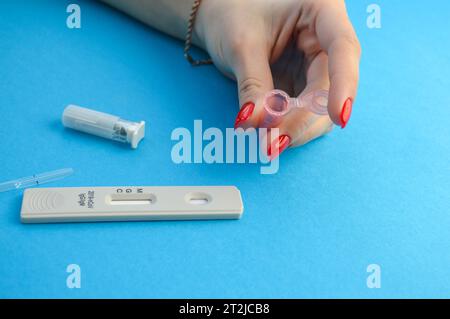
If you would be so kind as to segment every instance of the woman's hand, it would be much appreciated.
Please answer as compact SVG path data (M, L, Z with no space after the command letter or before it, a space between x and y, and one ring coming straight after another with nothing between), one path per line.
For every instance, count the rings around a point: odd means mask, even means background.
M203 0L198 13L194 33L198 43L208 51L217 67L225 74L237 80L241 109L236 120L235 127L257 127L261 124L262 100L265 93L275 88L283 90L292 96L318 89L329 89L328 116L321 116L299 109L291 111L279 126L280 134L269 146L268 151L270 157L274 147L280 153L289 146L302 145L330 131L334 123L344 128L349 120L358 85L359 62L361 49L353 28L348 18L344 0Z
M304 144L332 130L332 122L344 128L351 116L352 104L356 96L359 68L360 46L352 26L348 18L343 0L203 0L197 16L192 42L208 51L218 68L225 74L237 80L241 109L235 122L236 127L257 127L261 124L262 98L266 92L275 88L284 90L292 96L318 89L329 89L328 117L316 115L305 110L297 109L290 112L279 126L280 136L276 138L269 137L268 153L277 155L289 146L296 146ZM184 40L188 20L193 1L167 0L101 0L162 31Z

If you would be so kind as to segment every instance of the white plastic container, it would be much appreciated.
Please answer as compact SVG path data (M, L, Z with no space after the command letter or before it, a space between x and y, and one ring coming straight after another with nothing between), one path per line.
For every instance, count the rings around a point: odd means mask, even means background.
M112 140L130 144L132 148L136 149L139 143L145 135L145 121L133 122L121 119L120 117L73 105L68 105L63 112L62 121L64 126L73 129Z

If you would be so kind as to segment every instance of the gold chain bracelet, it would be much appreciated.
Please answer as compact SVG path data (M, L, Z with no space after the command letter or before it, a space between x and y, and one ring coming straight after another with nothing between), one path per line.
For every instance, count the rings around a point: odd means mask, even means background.
M193 66L208 65L213 63L212 59L198 60L195 59L191 56L189 52L191 48L192 44L192 35L193 31L198 10L200 6L201 2L201 0L195 0L192 6L192 8L188 23L188 27L185 41L184 54L185 57L189 63Z

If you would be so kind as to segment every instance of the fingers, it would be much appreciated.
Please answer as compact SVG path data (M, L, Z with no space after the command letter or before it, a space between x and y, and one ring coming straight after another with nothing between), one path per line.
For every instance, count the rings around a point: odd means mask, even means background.
M319 117L309 125L295 141L295 142L291 143L290 147L296 147L304 145L322 136L327 134L332 131L333 127L333 123L331 121L328 117Z
M297 136L295 136L292 142L291 147L301 146L319 137L328 133L332 130L333 124L329 116L319 116L308 112L304 112L303 115L298 115L305 118L303 128L297 129ZM307 85L303 92L311 92L317 90L329 90L328 63L328 58L326 54L322 52L315 57L311 62L308 68L307 75Z
M248 46L252 49L240 52L236 59L234 70L235 76L237 80L239 95L239 100L241 107L235 122L235 128L240 127L244 128L257 126L261 110L261 102L263 97L268 91L273 90L273 80L267 54L262 49L258 51L257 46Z
M328 116L320 116L303 109L293 109L288 113L279 126L279 131L278 136L269 133L268 138L271 142L268 148L268 152L269 158L273 159L279 154L287 148L287 146L292 147L303 145L319 137L328 133L332 130L333 124ZM307 76L307 85L302 94L306 92L323 89L327 90L329 86L328 69L328 59L326 54L322 52L313 59L308 67ZM289 141L289 145L285 144ZM278 148L278 154L276 151Z
M344 1L328 1L318 12L315 28L321 47L327 52L329 60L329 69L330 87L328 107L329 114L332 121L343 128L347 125L351 114L353 101L355 100L359 77L359 64L361 52L360 46L354 30L348 17L345 6Z
M289 147L297 147L308 143L315 139L327 134L332 130L333 124L329 118L329 117L316 115L302 109L295 117L291 117L291 121L283 123L277 130L271 129L268 131L265 144L261 144L267 146L267 155L271 161ZM297 121L293 120L297 117Z
M351 114L352 104L356 96L359 74L360 47L355 33L347 15L344 1L326 1L318 11L315 28L320 45L327 54L320 53L312 60L307 73L307 85L304 92L308 92L319 89L329 89L328 113L329 117L316 115L304 110L294 110L290 112L279 126L279 136L269 137L271 143L267 150L271 159L275 158L269 154L274 152L276 156L288 147L287 142L292 147L302 145L331 131L333 126L331 120L343 128L347 125Z

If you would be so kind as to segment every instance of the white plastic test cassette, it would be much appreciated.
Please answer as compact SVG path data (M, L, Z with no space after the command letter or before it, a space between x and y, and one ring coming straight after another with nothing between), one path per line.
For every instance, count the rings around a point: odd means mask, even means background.
M21 222L26 223L86 222L103 221L135 221L168 220L226 219L239 219L243 212L243 205L240 191L234 186L199 186L163 187L135 187L88 187L66 188L34 188L26 189L24 193L21 211Z

